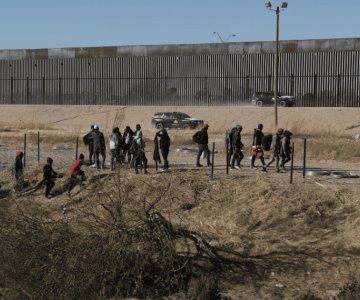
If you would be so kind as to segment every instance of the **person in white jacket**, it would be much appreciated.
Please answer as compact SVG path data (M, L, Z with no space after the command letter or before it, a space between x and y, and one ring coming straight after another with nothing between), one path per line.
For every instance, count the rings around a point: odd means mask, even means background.
M136 144L141 145L143 137L143 134L142 133L140 124L137 124L136 126L136 130L134 134L134 140L138 143Z
M111 158L111 168L113 171L115 162L116 159L116 163L122 163L121 147L122 141L122 137L120 131L118 127L115 127L109 137L109 143Z

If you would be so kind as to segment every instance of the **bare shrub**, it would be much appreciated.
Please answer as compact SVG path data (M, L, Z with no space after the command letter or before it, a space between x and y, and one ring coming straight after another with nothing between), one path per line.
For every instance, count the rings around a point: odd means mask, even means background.
M37 219L16 212L11 218L7 217L2 223L1 230L1 238L3 242L0 249L1 265L1 282L7 282L9 287L16 287L16 283L20 285L20 291L24 291L33 298L40 299L45 299L51 295L55 298L76 299L95 298L99 297L104 298L130 296L142 297L159 296L185 289L191 269L191 262L185 257L181 257L176 254L170 239L162 227L149 219L140 224L135 228L113 228L105 223L101 234L80 234L74 231L68 223L42 219Z
M189 283L189 287L187 293L188 299L195 300L215 300L220 299L219 291L218 288L217 283L217 279L215 276L206 274L202 274L200 275L192 278Z
M298 300L321 300L321 298L319 298L316 294L309 290L307 293L299 297Z
M45 212L37 216L28 214L19 208L0 212L0 237L2 241L0 249L0 281L5 287L18 292L26 298L45 299L50 295L54 298L75 299L107 299L113 297L159 297L173 293L187 290L189 281L193 273L193 255L181 255L176 252L174 240L180 237L185 237L194 241L200 254L204 246L208 251L209 245L193 232L173 227L154 207L161 201L168 198L167 193L172 184L164 182L162 188L143 182L142 189L145 185L145 194L139 192L141 189L130 182L126 183L124 178L113 178L116 183L106 192L98 193L94 187L92 195L82 200L90 204L79 211L75 218L52 218ZM209 292L210 296L213 292L213 280L204 278L200 282Z
M360 286L359 282L355 281L350 281L352 282L349 282L342 287L337 295L337 299L342 300L347 300L360 299Z

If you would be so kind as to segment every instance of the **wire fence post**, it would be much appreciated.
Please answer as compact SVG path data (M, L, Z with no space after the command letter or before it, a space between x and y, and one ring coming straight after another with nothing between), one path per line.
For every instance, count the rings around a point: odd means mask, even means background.
M24 163L23 164L25 168L26 165L26 151L27 143L26 132L24 135L24 155L23 159Z
M290 180L290 184L294 183L293 182L293 172L294 156L294 143L292 143L292 148L291 161L291 165Z
M303 178L305 178L306 164L306 158L307 144L307 140L305 137L304 141L304 145L303 158Z
M37 142L37 146L38 154L37 152L38 156L38 164L40 161L40 133L38 130Z
M213 142L212 153L212 158L211 173L211 179L213 179L214 168L214 164L215 148L215 142Z
M75 160L78 159L78 151L79 143L79 139L77 136L76 143L76 147Z

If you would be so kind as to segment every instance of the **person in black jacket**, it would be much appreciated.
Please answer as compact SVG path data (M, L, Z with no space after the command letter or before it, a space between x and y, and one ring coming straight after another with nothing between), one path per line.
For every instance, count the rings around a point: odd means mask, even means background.
M253 168L255 167L254 165L256 157L260 157L259 158L262 164L262 170L266 172L266 167L264 159L264 152L262 144L263 143L264 135L262 131L263 129L263 124L258 124L258 127L254 129L253 139L252 148L252 153L251 166L249 167Z
M283 136L281 140L281 166L284 171L285 169L285 164L291 160L291 155L292 151L291 146L291 138L292 134L290 131L286 130L285 130L283 134Z
M169 169L168 157L170 145L170 138L168 134L166 129L163 129L156 133L156 136L160 138L160 149L163 159L164 163L163 168L164 171Z
M51 193L50 193L52 189L55 185L54 179L52 178L57 176L57 174L52 168L53 159L49 157L47 159L47 164L44 166L43 171L43 176L45 183L46 188L45 189L45 197L50 198L52 197Z
M240 163L244 156L242 152L243 144L241 140L241 135L242 127L241 125L237 125L234 130L231 131L231 151L232 149L231 161L230 166L231 164L231 169L240 169ZM236 165L235 167L235 163L236 161Z
M284 130L281 128L279 128L272 138L271 148L270 148L272 151L272 157L266 166L267 169L275 160L276 162L276 172L280 172L279 165L280 161L281 149L282 148L281 139L283 138L283 134Z
M102 162L101 167L104 168L105 168L106 151L105 140L103 133L99 131L99 127L98 125L94 125L94 131L92 132L92 136L94 148L95 158L96 167L99 169L100 168L100 164L99 157L101 153L102 158Z
M23 189L24 180L23 175L23 161L24 153L20 151L17 151L15 160L14 165L14 170L16 182L16 186L15 189L20 191L21 190Z
M15 161L14 165L15 177L17 181L21 179L23 175L23 161L24 153L20 151L18 151L16 155Z
M208 145L208 130L209 126L210 125L206 124L204 126L199 132L197 140L198 146L198 152L197 156L196 165L197 167L201 167L202 166L200 163L200 158L203 152L205 152L207 159L207 165L210 166L211 166L210 157L210 153Z

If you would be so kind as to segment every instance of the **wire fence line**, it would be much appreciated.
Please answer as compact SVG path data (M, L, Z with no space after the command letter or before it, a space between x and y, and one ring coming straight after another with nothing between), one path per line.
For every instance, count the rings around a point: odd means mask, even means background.
M19 146L2 144L0 146L0 173L5 174L14 174L14 166L16 153L21 150L24 154L23 163L25 168L30 168L38 166L40 164L45 164L48 156L57 161L58 166L64 166L69 167L77 156L78 157L80 151L86 150L85 146L78 144L78 139L64 143L55 143L52 147L47 143L42 143L40 132L37 133L37 141L33 144L28 142L29 135L25 134L22 141L18 142Z

